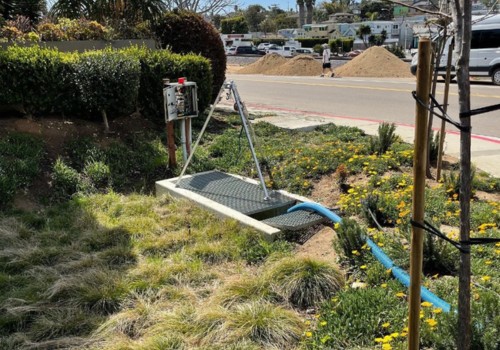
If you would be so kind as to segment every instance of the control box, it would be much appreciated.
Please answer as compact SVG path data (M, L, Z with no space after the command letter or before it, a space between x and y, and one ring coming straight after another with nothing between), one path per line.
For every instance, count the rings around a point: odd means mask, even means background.
M165 119L167 122L179 119L197 117L198 113L197 83L193 82L190 82L183 78L179 78L177 83L165 82L165 86L163 90L164 101Z

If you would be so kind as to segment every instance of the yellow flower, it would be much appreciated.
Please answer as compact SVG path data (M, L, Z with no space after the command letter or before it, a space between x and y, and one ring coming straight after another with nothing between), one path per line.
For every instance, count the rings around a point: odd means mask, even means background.
M308 337L312 337L312 332L308 331L309 332L305 332L305 336Z
M483 282L487 282L491 280L491 277L486 275L487 276L482 276L481 279Z
M439 314L443 312L442 308L435 308L432 310L434 312L432 313Z
M387 283L384 283L382 284L381 285L382 288L387 288Z
M405 293L401 292L399 292L395 294L397 295L395 296L402 298L406 296Z
M382 325L383 328L387 328L391 325L389 324L391 323L387 322L383 324Z
M421 306L424 307L431 307L433 304L429 302L425 301L421 303Z
M384 344L382 344L382 349L385 350L392 350L392 346L390 344L386 343Z
M485 265L491 265L492 263L492 261L491 260L487 260L486 262L485 260Z
M380 247L383 247L384 245L384 243L380 242L379 242L376 244Z
M320 322L320 325L323 326L327 325L327 321L324 321Z
M430 318L432 319L426 319L425 321L430 327L434 327L436 326L438 322L434 319Z
M367 265L362 265L361 264L360 269L367 269Z
M383 342L383 338L377 337L379 338L375 338L375 342L378 343L382 343Z

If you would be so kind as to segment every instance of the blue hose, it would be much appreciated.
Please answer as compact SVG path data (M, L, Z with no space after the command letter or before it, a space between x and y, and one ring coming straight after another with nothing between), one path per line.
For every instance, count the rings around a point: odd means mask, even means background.
M409 288L410 282L410 276L403 270L399 267L395 265L393 261L370 239L366 237L366 244L370 247L373 254L384 267L391 270L392 275L405 286ZM317 203L309 202L305 202L296 205L288 209L288 212L292 212L298 210L312 210L326 217L335 223L339 223L343 220L339 216L328 209ZM421 296L422 300L432 303L435 307L440 308L445 312L449 312L451 308L449 303L448 303L437 296L421 285Z

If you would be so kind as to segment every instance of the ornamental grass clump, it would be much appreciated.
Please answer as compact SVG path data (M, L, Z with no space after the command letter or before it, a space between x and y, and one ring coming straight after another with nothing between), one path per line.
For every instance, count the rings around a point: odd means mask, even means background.
M338 268L329 263L309 258L289 257L278 261L270 267L267 273L267 277L271 282L273 290L285 300L297 308L305 308L317 306L322 302L333 296L344 284L344 277Z
M234 341L242 339L248 340L259 344L267 348L272 347L280 349L286 349L293 348L300 338L303 332L303 322L299 315L294 312L264 301L256 301L238 305L227 314L227 318L220 331L228 341Z

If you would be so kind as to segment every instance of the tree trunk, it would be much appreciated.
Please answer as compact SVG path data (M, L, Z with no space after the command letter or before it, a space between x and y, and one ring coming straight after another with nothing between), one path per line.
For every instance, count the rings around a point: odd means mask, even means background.
M453 10L456 33L456 50L458 51L457 72L457 80L459 100L460 121L463 127L470 127L471 123L470 116L465 116L461 113L466 113L470 111L470 82L469 69L470 53L471 31L471 0L455 0L453 4ZM458 341L457 348L463 350L469 350L471 346L471 313L470 304L471 260L470 253L466 253L460 252L458 316L459 321L458 328ZM470 130L466 131L461 131L460 154L461 152L460 167L460 241L468 241L470 237L470 209L471 187L471 137Z
M305 9L304 2L297 2L298 7L299 11L299 25L301 29L304 24L305 24Z
M109 125L106 111L105 110L101 110L101 113L103 120L105 128L105 133L109 133L110 129L109 131Z
M307 3L306 8L307 11L306 24L312 24L313 20L313 13L314 7L313 3Z

